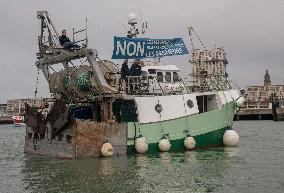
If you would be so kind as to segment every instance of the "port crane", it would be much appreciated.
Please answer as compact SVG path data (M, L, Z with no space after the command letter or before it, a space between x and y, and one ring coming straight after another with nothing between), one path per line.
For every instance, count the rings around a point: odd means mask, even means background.
M226 54L223 48L219 48L207 49L202 41L199 37L197 33L195 32L193 27L188 27L189 37L192 53L189 61L192 65L192 71L191 75L192 77L192 81L195 87L199 88L201 90L223 90L227 88L232 87L227 79L226 66L228 63L226 58ZM196 40L199 44L199 46L195 44Z

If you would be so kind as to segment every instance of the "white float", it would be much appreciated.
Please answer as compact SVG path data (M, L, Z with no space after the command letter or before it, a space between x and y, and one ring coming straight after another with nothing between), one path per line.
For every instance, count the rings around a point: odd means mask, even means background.
M171 147L171 145L169 139L168 139L164 137L162 138L160 139L162 140L160 140L158 145L160 150L164 152L169 151Z
M226 146L231 147L235 147L239 145L239 136L236 131L232 130L226 130L223 136L223 142Z
M139 136L139 137L135 139L135 148L137 152L142 154L147 152L148 150L148 144L146 138L142 136Z
M194 138L189 136L190 137L186 137L184 140L184 146L189 150L191 150L195 148L196 142Z
M114 155L113 154L113 145L112 147L111 143L107 142L108 143L104 143L101 148L101 152L102 156L107 157Z
M241 107L244 103L245 102L245 98L243 97L239 97L236 101L236 103L237 107Z

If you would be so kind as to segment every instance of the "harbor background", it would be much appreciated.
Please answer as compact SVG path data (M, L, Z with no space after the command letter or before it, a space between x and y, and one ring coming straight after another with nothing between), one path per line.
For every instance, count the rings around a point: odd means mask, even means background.
M159 0L155 1L149 0L140 1L136 0L123 0L119 1L107 0L98 2L90 0L72 2L65 0L55 2L51 0L40 1L36 0L16 0L12 1L6 0L0 0L0 22L2 26L0 33L0 38L2 45L0 49L1 56L0 87L0 103L6 103L7 99L28 98L33 98L35 93L37 70L35 65L39 27L36 17L36 11L41 10L49 11L59 31L66 28L67 34L71 38L72 28L81 29L87 16L89 23L88 28L89 46L98 49L100 59L111 59L113 44L113 36L121 36L126 34L125 26L128 13L135 12L139 17L139 22L148 22L148 29L145 36L151 38L169 38L182 37L187 47L190 46L187 27L192 26L203 41L205 46L209 48L222 46L226 50L228 62L227 71L232 81L244 88L248 85L261 85L264 72L267 68L272 77L272 83L283 85L284 37L283 28L284 30L283 14L284 2L280 0L269 1L265 0L256 0L246 1L234 0L230 1L224 0L207 1L189 0L174 1L170 0ZM162 64L176 64L186 74L190 73L189 55L162 58ZM50 97L48 85L41 71L39 77L38 96ZM116 61L121 65L122 61Z
M23 149L24 145L25 127L13 127L13 125L0 125L0 190L7 193L14 192L108 192L227 192L271 192L278 193L283 192L284 186L284 122L262 121L239 121L234 123L233 126L240 135L240 146L235 148L216 148L192 151L188 151L175 153L162 153L155 155L140 156L136 155L126 157L79 160L70 160L60 159L38 156L24 155Z
M80 27L87 16L89 22L90 46L97 48L102 59L107 59L111 57L114 35L122 35L126 33L123 25L126 21L126 15L131 12L135 12L142 17L143 22L147 21L149 26L148 37L182 37L189 47L188 25L194 26L200 36L208 47L223 46L228 54L228 73L231 79L241 87L249 85L261 85L259 81L266 69L272 74L272 83L283 85L283 46L284 32L283 12L284 2L279 0L271 2L262 0L238 1L217 0L212 2L182 0L174 2L170 0L158 1L137 1L133 0L117 1L106 0L99 3L91 0L72 2L65 0L59 2L31 0L23 1L0 0L0 22L2 26L0 33L2 59L0 63L0 86L1 94L0 103L6 103L7 99L28 98L33 98L36 89L36 80L37 70L34 64L37 48L37 33L39 29L35 17L37 10L48 10L54 17L59 30L67 29L69 37L73 27ZM235 121L233 126L240 135L240 146L236 148L221 148L142 156L130 156L126 157L77 160L68 160L37 156L28 156L23 153L24 146L25 128L11 125L0 125L0 192L181 192L283 192L284 186L284 165L283 161L284 133L284 122L262 121ZM164 60L162 64L177 64L185 74L190 73L187 55ZM49 98L48 85L40 72L38 95ZM121 65L121 61L116 62Z

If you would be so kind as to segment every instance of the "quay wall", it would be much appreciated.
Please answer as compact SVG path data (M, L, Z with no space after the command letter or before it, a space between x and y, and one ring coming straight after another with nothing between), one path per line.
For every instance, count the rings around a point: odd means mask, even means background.
M0 119L0 124L13 124L13 120L11 116L1 116Z
M268 108L244 108L246 109L241 109L235 113L234 119L235 121L242 120L273 120L273 117L272 110ZM284 108L279 108L277 109L278 117L278 121L284 121Z

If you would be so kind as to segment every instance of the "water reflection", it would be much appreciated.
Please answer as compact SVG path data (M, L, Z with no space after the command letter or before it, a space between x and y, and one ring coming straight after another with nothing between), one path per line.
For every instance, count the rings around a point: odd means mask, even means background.
M165 152L154 155L143 155L123 156L112 158L89 159L75 160L63 160L45 157L26 157L24 161L22 170L24 189L30 192L125 192L167 192L177 190L188 192L192 191L199 192L217 191L221 184L216 182L216 178L220 178L226 174L231 166L230 158L237 156L237 148L220 148L206 150L190 151L175 153Z
M226 153L228 157L234 157L238 156L239 150L239 148L237 147L225 147L224 150Z
M283 192L284 186L283 155L283 151L284 122L252 122L237 122L234 124L237 129L241 139L241 146L234 148L217 148L203 150L189 151L174 153L167 153L151 155L136 155L115 159L111 158L75 160L63 160L39 156L29 157L23 155L25 130L20 128L16 128L9 126L0 127L0 192L120 192L237 192Z
M149 160L148 155L144 154L139 154L134 156L136 156L135 160L136 158L136 162L137 166L144 167L148 164L150 159Z
M167 152L162 152L158 155L160 156L160 160L161 164L165 166L165 165L169 165L172 160L172 156L171 153Z
M187 151L184 153L185 159L186 161L191 163L196 162L196 155L197 157L196 153L197 155L196 151Z
M23 168L21 172L23 176L22 182L23 181L25 189L33 192L48 191L67 192L76 190L81 192L81 190L90 191L97 191L105 185L107 186L107 182L108 180L112 181L114 179L124 171L128 170L128 163L127 157L123 157L109 158L93 159L71 160L61 160L52 158L42 157L27 157L24 161Z

